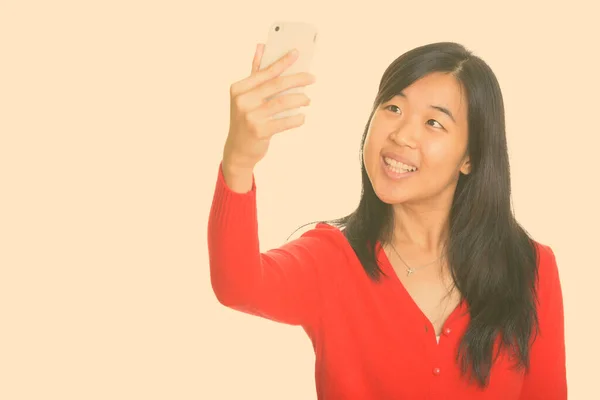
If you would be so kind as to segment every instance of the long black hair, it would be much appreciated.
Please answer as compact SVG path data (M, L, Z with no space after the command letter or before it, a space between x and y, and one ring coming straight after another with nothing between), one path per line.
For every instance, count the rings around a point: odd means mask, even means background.
M393 214L391 205L382 202L375 193L366 171L362 152L371 120L378 106L389 100L417 80L431 73L439 72L452 74L459 82L468 100L468 152L472 170L469 175L460 174L449 214L449 233L446 245L448 263L455 286L467 304L471 319L456 355L463 374L471 372L470 377L483 387L487 385L494 356L494 343L498 335L516 358L517 366L528 368L530 341L533 333L538 327L536 308L537 253L534 241L516 220L511 205L511 180L505 128L505 114L502 93L495 74L485 62L463 46L452 42L437 42L417 47L401 55L390 64L382 76L377 94L360 143L360 159L362 178L362 192L357 208L348 215L329 222L340 227L368 275L377 281L384 272L377 263L376 244L390 242L393 226Z

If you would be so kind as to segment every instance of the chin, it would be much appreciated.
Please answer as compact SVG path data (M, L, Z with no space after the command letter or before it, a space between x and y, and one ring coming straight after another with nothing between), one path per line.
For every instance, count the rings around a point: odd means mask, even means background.
M403 196L404 197L396 196L384 196L378 195L378 198L384 203L390 205L396 205L406 203L410 200L409 199Z
M397 188L389 187L391 185L372 183L373 188L377 197L383 202L387 204L392 205L403 203L410 201L411 197L406 191L402 191Z

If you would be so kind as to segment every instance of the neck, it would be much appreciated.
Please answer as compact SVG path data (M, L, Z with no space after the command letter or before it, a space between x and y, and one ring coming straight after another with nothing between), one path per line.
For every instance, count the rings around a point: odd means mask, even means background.
M428 207L421 205L415 205L399 204L394 206L394 238L395 243L415 248L420 252L425 254L438 255L442 252L443 246L448 234L448 225L449 207Z

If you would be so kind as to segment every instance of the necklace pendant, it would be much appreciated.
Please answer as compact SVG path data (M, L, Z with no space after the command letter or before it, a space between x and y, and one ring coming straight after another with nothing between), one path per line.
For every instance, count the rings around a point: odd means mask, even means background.
M409 276L415 271L411 268L408 268L407 275L408 276Z

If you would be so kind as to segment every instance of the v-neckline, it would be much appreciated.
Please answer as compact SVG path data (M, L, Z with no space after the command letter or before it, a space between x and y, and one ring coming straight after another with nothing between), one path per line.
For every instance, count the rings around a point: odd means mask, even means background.
M398 289L399 294L406 299L410 303L413 310L420 318L424 320L427 325L433 332L435 337L435 328L433 324L418 305L414 299L410 294L403 283L398 276L388 256L380 242L378 240L376 247L376 251L377 257L381 264L385 273L392 282ZM451 323L462 311L467 312L467 306L466 301L461 295L461 300L447 317L443 324L444 327Z

